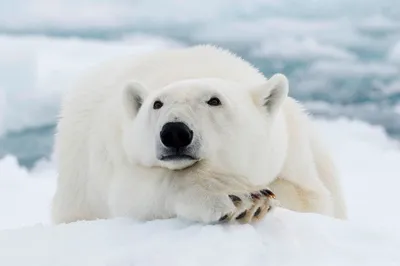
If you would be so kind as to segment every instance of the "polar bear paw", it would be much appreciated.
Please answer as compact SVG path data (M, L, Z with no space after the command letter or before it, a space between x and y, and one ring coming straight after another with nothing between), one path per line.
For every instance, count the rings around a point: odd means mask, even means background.
M185 191L174 196L175 201L174 202L176 216L195 221L199 221L205 223L250 223L260 220L275 207L279 204L272 190L266 189L252 193L229 195L222 195L208 192L209 191L193 187Z
M278 205L275 194L269 189L263 189L263 190L256 192L239 196L235 195L229 195L229 197L235 206L236 207L235 211L226 214L219 219L219 222L233 222L246 223L255 222L260 220L275 207Z

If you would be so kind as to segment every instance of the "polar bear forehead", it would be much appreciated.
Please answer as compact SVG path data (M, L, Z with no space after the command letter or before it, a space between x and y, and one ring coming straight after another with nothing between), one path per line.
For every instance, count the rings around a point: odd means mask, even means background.
M239 84L233 82L215 78L203 78L201 79L190 79L178 81L170 84L159 90L157 94L158 98L166 100L183 101L188 101L202 99L207 99L211 97L223 97L228 98L228 95L232 95L227 91L234 91L239 89Z

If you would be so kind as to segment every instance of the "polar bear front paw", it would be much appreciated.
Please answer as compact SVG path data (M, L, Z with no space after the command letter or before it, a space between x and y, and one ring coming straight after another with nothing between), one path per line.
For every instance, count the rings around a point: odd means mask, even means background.
M227 213L218 220L221 222L232 222L236 221L240 223L248 223L261 220L262 218L276 206L279 205L275 195L270 189L265 189L260 191L252 193L239 196L233 195L229 195L229 197L234 204L236 208L234 212Z
M272 210L278 203L273 192L268 189L266 189L252 193L237 195L221 195L210 193L205 190L192 188L175 196L175 211L177 216L194 221L199 221L205 223L232 223L236 222L243 223L248 223L262 219L266 214Z

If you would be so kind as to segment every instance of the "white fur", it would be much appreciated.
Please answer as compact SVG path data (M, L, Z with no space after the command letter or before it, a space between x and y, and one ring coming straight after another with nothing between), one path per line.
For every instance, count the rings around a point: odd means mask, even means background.
M310 120L300 105L288 96L288 82L284 75L277 74L268 80L257 70L245 61L226 51L212 46L197 46L190 48L160 51L137 58L125 57L108 62L88 73L64 99L56 137L56 150L59 174L57 190L53 201L52 214L55 223L123 216L144 220L177 216L204 222L214 221L234 208L227 194L242 193L249 190L270 187L276 194L283 207L302 212L314 212L340 218L346 218L346 209L335 169L328 152L322 145ZM160 146L159 133L162 126L169 121L183 121L193 130L200 161L181 161L165 162L157 159L157 150ZM207 106L206 101L216 94L221 100L222 106ZM161 109L153 110L153 102L158 99L165 103Z

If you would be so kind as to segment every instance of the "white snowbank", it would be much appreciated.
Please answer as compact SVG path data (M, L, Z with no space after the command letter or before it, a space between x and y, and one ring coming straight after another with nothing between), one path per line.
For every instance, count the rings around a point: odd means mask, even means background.
M383 127L373 126L366 123L358 121L353 121L346 119L341 119L334 122L320 120L318 123L318 128L325 137L328 146L331 150L338 165L348 206L350 219L375 228L385 228L400 237L400 208L397 206L400 201L400 195L397 190L400 184L400 143L391 139L385 134Z
M74 38L51 38L39 36L15 37L0 35L0 134L12 130L18 130L32 126L40 126L46 124L53 123L57 114L61 95L84 70L102 61L124 54L140 54L167 47L180 46L177 42L167 39L143 35L130 36L120 41L107 41L85 40ZM1 102L8 103L7 106Z
M17 228L38 223L50 223L49 211L51 199L55 189L55 181L56 173L53 167L42 167L37 171L29 172L18 165L16 158L8 156L0 160L0 229L9 228Z
M102 220L90 222L82 222L54 227L33 226L17 230L0 231L0 265L15 266L60 266L64 265L85 266L140 266L177 265L188 266L201 265L216 266L227 265L231 266L258 265L296 266L301 265L363 266L374 265L396 266L400 264L399 241L386 232L380 232L355 224L343 222L312 214L300 214L281 209L278 209L258 225L203 225L174 219L139 223L128 219Z

